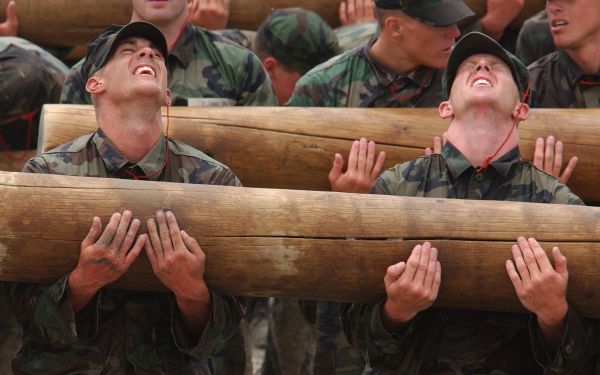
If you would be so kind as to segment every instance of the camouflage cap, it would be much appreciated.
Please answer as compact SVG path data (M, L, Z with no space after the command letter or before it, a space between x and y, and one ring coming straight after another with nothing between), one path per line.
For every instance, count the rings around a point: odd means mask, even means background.
M461 0L375 0L375 6L380 9L396 9L401 10L408 15L425 23L435 26L446 26L456 24L468 18L475 16L475 13Z
M158 28L152 24L147 22L133 22L124 26L117 33L111 32L115 27L110 27L97 38L87 45L87 54L80 70L85 81L94 73L100 69L106 64L121 41L131 37L138 37L146 39L152 43L162 54L166 58L168 54L167 44L164 36Z
M302 75L317 65L342 52L339 46L337 37L329 25L316 13L299 8L287 8L274 10L258 29L254 44L259 44L265 51L285 65L300 70Z
M467 58L475 54L490 54L499 58L507 64L511 71L513 77L523 101L527 98L529 89L529 74L525 65L515 56L506 50L498 43L495 40L484 34L479 32L471 32L460 39L454 48L449 58L447 67L442 81L445 99L449 98L450 91L459 66Z

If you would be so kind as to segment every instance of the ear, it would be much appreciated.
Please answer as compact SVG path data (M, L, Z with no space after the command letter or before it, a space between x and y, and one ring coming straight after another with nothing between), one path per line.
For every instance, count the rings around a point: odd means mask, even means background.
M93 76L87 80L86 85L86 90L88 93L96 95L102 93L106 90L105 84L101 77Z
M390 31L392 37L395 38L400 38L400 39L404 37L404 25L400 18L398 17L390 16L385 19L384 24L386 29Z
M171 90L169 89L167 89L165 93L165 105L167 106L171 106Z
M529 112L529 106L525 103L519 103L513 112L511 117L517 122L519 122L527 120Z
M272 81L276 79L277 77L277 69L279 65L279 64L278 60L272 57L266 57L262 62L265 69L267 73Z
M450 101L445 101L441 103L440 104L438 108L440 116L442 119L446 119L453 118L454 116L454 112L451 104Z

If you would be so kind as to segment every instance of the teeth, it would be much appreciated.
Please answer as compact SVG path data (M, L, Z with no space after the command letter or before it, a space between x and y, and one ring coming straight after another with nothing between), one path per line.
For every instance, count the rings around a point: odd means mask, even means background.
M553 21L553 26L556 27L558 27L566 25L568 23L565 21L555 21L554 23Z
M488 80L484 79L479 79L475 81L474 85L483 85L490 86L490 82Z
M149 74L155 77L156 75L155 71L150 67L148 66L143 66L138 68L137 68L134 73L135 75L148 74Z

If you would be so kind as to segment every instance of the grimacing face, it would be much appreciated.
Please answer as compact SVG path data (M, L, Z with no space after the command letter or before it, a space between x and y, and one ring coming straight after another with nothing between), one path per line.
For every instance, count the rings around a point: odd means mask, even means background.
M97 74L99 80L103 82L107 94L115 101L124 100L129 100L135 97L156 97L157 103L160 105L168 102L167 77L167 72L164 58L159 49L146 39L135 37L125 39L120 43L107 63Z
M469 57L462 62L457 70L450 94L450 100L455 113L461 110L476 106L490 106L511 113L519 102L519 94L517 85L515 82L510 69L501 59L493 55L487 54L476 54Z

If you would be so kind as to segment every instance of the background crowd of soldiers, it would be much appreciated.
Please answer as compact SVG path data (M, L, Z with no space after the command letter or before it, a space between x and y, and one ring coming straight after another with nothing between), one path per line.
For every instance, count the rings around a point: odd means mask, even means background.
M258 30L227 29L230 0L170 0L169 14L149 11L143 0L133 0L132 22L145 21L154 24L164 35L168 52L165 57L170 93L169 105L178 106L215 106L378 107L436 107L450 96L443 79L452 47L461 36L473 31L481 32L496 40L528 67L529 83L519 91L532 108L594 108L600 105L600 2L596 0L548 0L545 9L525 22L518 33L509 27L524 5L524 0L487 0L487 13L479 19L460 0L460 12L435 19L435 15L410 13L428 2L415 0L348 0L340 2L339 14L341 27L333 29L316 13L298 8L274 9ZM264 298L244 301L248 308L245 319L227 342L219 343L210 364L211 370L225 374L361 374L368 369L364 352L350 345L342 327L341 313L351 314L339 303ZM44 49L18 37L17 3L10 1L6 12L7 18L0 26L0 150L10 152L35 148L41 108L46 103L93 104L87 82L100 67L89 61L69 62L71 68ZM575 156L562 169L562 144L548 133L548 138L537 141L535 166L566 184L577 163ZM0 373L10 373L10 360L20 345L20 331L13 318L0 321ZM342 156L337 154L330 179L334 191L363 190L343 185ZM88 45L91 52L97 49L123 27L112 25ZM355 143L351 153L370 152L376 168L384 163L373 156L375 146L362 139ZM8 303L1 301L2 316L9 316ZM435 153L442 152L443 143L436 138ZM580 203L576 197L567 197L563 203ZM468 369L452 369L447 373L470 373ZM377 174L364 184L370 189L376 180ZM397 24L388 21L391 14L400 18ZM226 184L240 185L234 175ZM375 189L388 189L380 179ZM396 367L395 373L411 373ZM600 366L597 362L594 373L600 373ZM453 152L446 147L447 158Z

